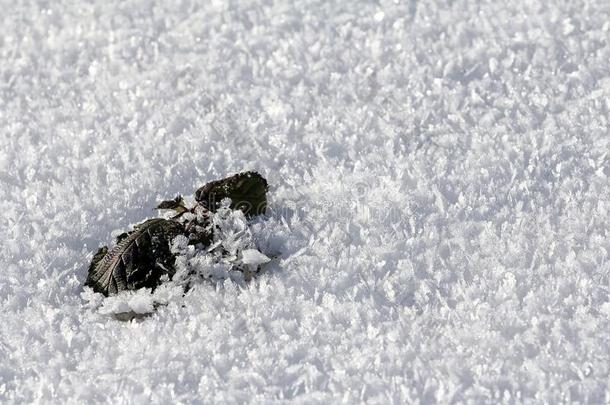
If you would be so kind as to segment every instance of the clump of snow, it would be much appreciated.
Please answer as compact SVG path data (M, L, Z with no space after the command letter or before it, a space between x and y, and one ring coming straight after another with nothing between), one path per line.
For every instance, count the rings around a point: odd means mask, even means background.
M143 289L133 292L128 292L115 296L111 296L104 300L103 305L100 310L100 313L105 314L109 314L126 313L131 311L137 314L146 314L151 313L154 309L154 302L150 289Z
M248 265L255 265L255 266L263 264L269 262L271 259L267 256L256 249L246 249L241 251L240 257L238 258L241 263Z
M189 286L198 279L220 281L229 278L235 281L242 281L251 278L252 275L260 270L260 265L271 261L268 257L258 250L247 220L242 211L229 209L230 200L224 199L216 213L210 213L210 225L213 229L213 240L211 246L195 245L188 245L188 240L183 236L176 237L172 244L172 250L176 255L176 274L171 282Z
M609 403L610 256L610 11L607 1L402 1L324 2L305 0L264 2L112 1L100 2L3 2L0 27L0 403L245 403L567 403ZM98 300L82 288L92 252L113 240L112 233L149 216L156 203L229 174L250 169L262 172L271 184L269 217L249 224L253 244L272 259L263 274L247 283L232 279L231 265L252 260L247 243L234 254L235 263L205 263L205 256L192 251L193 269L218 281L196 282L185 296L181 285L166 283L150 294L144 291L126 295L124 300ZM103 311L146 311L157 305L152 315L121 323ZM241 240L238 227L226 235Z

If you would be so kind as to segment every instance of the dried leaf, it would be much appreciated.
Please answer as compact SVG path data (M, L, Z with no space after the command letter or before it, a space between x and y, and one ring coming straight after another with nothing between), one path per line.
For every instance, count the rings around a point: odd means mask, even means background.
M125 290L133 290L145 287L155 288L163 275L173 276L175 257L170 250L169 244L174 237L184 232L183 227L176 221L161 219L151 219L135 227L135 229L122 238L114 248L109 251L106 247L101 248L94 257L90 266L86 285L92 287L94 291L99 292L107 296Z
M268 189L267 181L257 172L244 172L224 179L211 182L198 189L195 195L196 200L206 208L214 212L220 206L221 202L224 198L228 198L232 201L230 207L233 209L240 209L249 217L265 213L267 204L266 193Z

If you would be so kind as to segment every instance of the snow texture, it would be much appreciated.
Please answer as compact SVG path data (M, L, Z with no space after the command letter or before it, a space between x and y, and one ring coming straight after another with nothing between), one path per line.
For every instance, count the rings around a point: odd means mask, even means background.
M54 1L0 0L0 402L5 403L379 403L610 403L610 3L605 0L479 0L280 1ZM111 315L119 311L150 312L153 303L147 290L105 300L82 287L93 251L133 224L152 216L155 203L242 170L258 170L270 180L270 213L249 225L253 242L271 259L262 275L245 284L231 280L197 284L184 296L177 285L165 284L154 293L164 303L148 316L121 323ZM246 253L245 261L262 259Z

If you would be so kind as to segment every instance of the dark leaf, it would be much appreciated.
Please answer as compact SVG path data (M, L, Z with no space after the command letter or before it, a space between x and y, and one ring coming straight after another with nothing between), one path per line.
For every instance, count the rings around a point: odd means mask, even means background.
M125 290L133 290L145 287L154 288L158 285L162 275L173 276L175 257L171 252L169 244L174 237L184 232L182 226L176 221L161 219L151 219L135 227L133 231L120 238L116 246L109 251L106 247L101 248L94 257L89 268L86 284L94 290L107 296Z
M265 213L267 204L266 193L268 189L267 181L258 173L250 171L241 173L235 175L224 179L211 182L200 188L196 192L195 197L198 202L209 210L214 211L220 206L221 201L225 198L231 199L231 209L241 209L248 217Z

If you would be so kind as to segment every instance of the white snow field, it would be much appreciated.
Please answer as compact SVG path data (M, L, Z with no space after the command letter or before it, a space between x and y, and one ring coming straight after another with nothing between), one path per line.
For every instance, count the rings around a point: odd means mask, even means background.
M0 403L252 403L259 404L610 403L610 4L607 0L525 1L429 0L331 1L61 1L0 0ZM93 252L133 224L155 215L155 203L182 194L188 197L204 183L244 170L259 170L269 181L270 212L250 225L252 243L273 260L264 265L264 274L248 283L229 279L199 283L185 295L169 283L154 293L163 304L150 316L123 323L112 315L123 310L150 312L154 301L147 290L106 299L82 287Z

